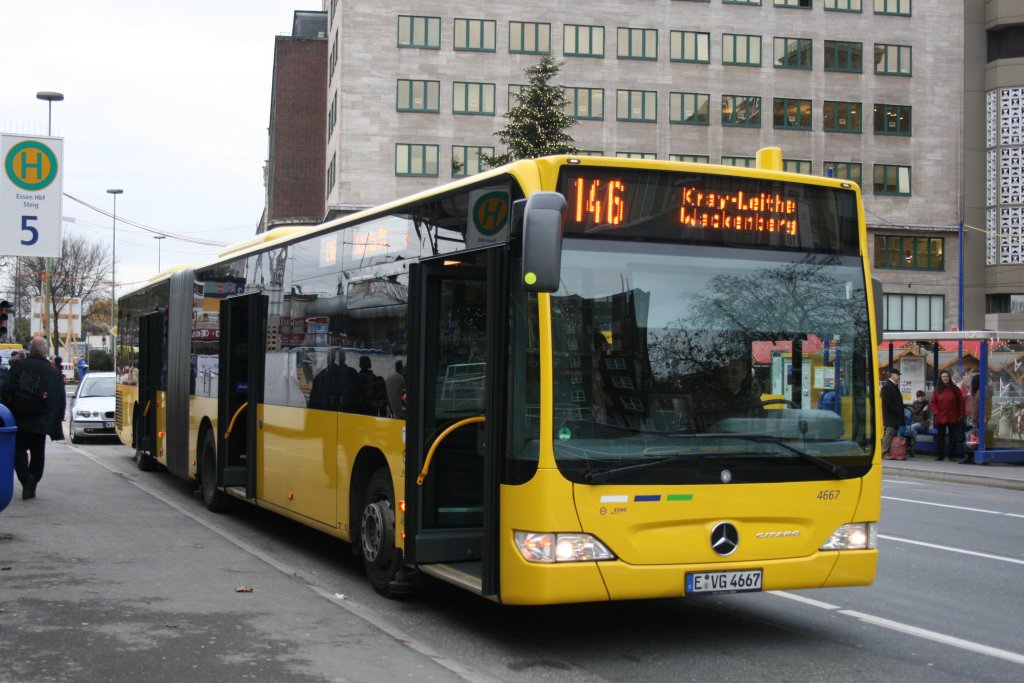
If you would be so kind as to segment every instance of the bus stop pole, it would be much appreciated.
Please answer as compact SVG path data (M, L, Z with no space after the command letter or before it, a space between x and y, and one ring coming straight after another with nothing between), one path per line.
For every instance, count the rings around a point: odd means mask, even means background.
M958 286L958 331L964 331L964 229L964 225L961 219L958 228L959 267ZM963 376L963 340L958 340L957 371L958 377L962 382Z

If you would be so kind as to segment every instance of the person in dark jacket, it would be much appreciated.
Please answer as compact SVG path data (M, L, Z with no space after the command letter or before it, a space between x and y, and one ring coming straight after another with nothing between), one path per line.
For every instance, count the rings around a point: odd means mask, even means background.
M12 366L2 390L2 399L14 416L18 430L15 436L14 466L17 477L22 486L22 497L27 500L35 497L36 488L43 475L45 460L45 442L47 434L54 440L63 439L62 423L66 407L65 389L62 375L46 358L48 343L41 337L34 337L29 344L29 355ZM22 385L21 376L31 373L39 377L46 398L42 407L29 406L24 398L18 395L18 387Z
M918 436L928 431L931 425L930 420L931 413L929 400L926 397L926 393L922 390L916 391L916 399L911 405L911 424L907 429L905 434L908 442L908 453L912 458L914 454L914 446Z
M960 389L952 380L949 371L941 371L939 382L932 394L930 404L936 430L936 461L943 461L948 456L951 460L956 448L957 428L966 415L966 402ZM947 449L947 443L951 446Z
M899 430L905 424L902 393L898 385L900 378L900 372L898 368L892 366L888 371L888 377L883 384L880 391L883 423L884 429L882 443L882 459L893 459L890 453L892 442Z

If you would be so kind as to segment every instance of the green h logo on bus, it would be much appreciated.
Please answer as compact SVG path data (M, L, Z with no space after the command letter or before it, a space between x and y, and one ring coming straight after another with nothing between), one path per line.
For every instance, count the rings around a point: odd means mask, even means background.
M479 196L473 206L472 217L474 229L481 235L485 237L494 237L506 226L509 210L509 198L507 192L501 191L491 191Z
M19 143L10 149L5 160L5 172L12 182L18 187L24 190L33 191L41 190L47 187L56 179L58 171L58 164L56 156L50 148L39 141L31 140Z

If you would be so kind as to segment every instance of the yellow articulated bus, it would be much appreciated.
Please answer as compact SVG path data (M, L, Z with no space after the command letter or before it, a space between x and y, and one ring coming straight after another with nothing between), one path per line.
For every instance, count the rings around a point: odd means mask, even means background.
M860 188L843 180L783 173L778 148L759 151L757 168L574 156L525 160L322 225L274 231L225 250L216 261L160 276L119 302L118 431L145 470L161 468L194 482L212 511L239 501L266 508L349 543L376 589L387 596L412 590L417 573L429 575L506 604L541 604L675 597L709 593L865 585L875 580L881 479L875 400L878 286L870 281Z

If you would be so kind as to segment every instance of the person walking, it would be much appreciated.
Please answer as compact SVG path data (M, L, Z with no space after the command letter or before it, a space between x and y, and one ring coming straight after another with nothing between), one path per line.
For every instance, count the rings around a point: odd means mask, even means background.
M883 384L880 391L881 397L883 425L884 429L882 443L882 456L884 460L895 459L891 454L892 442L905 422L902 392L899 387L900 373L899 369L891 366L888 371L888 378ZM898 458L905 459L905 455Z
M951 459L955 452L958 427L966 415L966 407L964 398L960 388L953 382L949 371L942 371L939 378L939 382L932 394L930 406L936 429L936 461L943 461L947 456ZM947 448L947 441L951 447Z
M45 464L45 441L48 434L52 440L63 440L62 423L66 406L65 390L62 375L47 359L48 344L43 337L33 337L29 346L29 355L12 366L0 394L0 398L13 414L18 430L15 436L14 466L17 477L22 486L22 498L27 500L35 497L37 485L42 478Z

